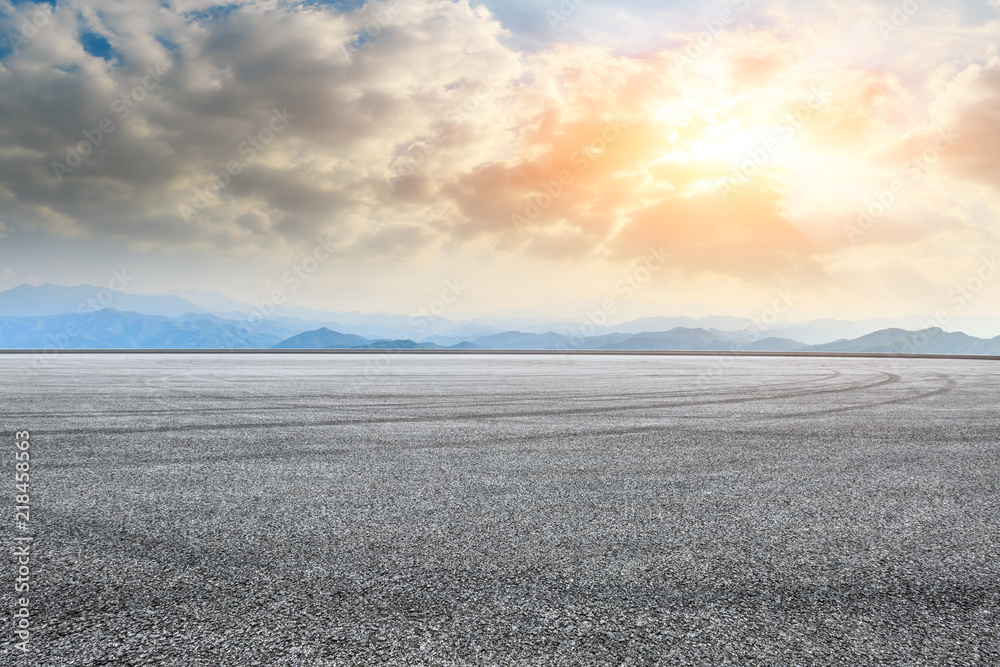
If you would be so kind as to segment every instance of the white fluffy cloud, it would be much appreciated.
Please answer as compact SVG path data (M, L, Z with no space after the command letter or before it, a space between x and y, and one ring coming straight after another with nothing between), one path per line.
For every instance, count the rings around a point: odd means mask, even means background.
M364 247L377 252L380 228L427 220L428 194L421 186L433 172L466 170L493 153L504 132L503 99L522 72L519 56L501 44L502 28L485 10L445 0L370 3L358 12L342 13L329 8L256 3L195 12L196 6L130 2L70 3L61 5L49 22L0 64L1 118L0 201L20 224L42 226L53 234L100 234L160 246L254 248L332 233L342 240L365 239ZM114 53L109 60L86 53L79 39L82 32L100 33L110 44ZM216 193L211 180L229 165L239 172L214 179L227 186ZM22 4L8 27L34 9Z

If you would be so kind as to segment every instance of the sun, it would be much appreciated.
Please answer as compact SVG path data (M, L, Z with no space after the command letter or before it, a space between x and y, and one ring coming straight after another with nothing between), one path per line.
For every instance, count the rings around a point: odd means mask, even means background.
M662 156L652 163L673 162L683 164L694 162L719 162L734 165L747 158L751 151L766 140L767 131L733 110L706 105L698 111L670 109L664 109L654 115L665 130L665 139L669 147Z
M733 98L707 87L647 108L655 130L641 166L647 170L649 189L668 194L659 184L669 184L670 196L685 198L699 197L709 194L772 190L788 197L793 210L804 210L803 198L819 198L828 208L831 198L844 196L848 178L830 179L830 147L815 138L815 121L822 109L809 106L805 119L798 114L805 105L786 95L741 95Z
M736 164L749 157L752 150L763 143L766 132L760 129L744 127L735 122L726 126L713 126L704 140L692 142L692 152L698 159L713 160L721 160L731 164Z

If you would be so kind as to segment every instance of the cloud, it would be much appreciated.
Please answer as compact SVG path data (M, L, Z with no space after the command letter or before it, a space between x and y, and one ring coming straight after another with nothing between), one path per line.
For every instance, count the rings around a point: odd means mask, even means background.
M995 229L991 216L1000 179L997 109L1000 105L1000 66L995 53L996 22L964 23L957 4L925 9L888 41L879 35L875 23L891 5L837 2L813 11L782 1L755 8L706 38L698 31L733 3L712 3L678 27L658 23L641 54L580 42L598 16L611 20L607 3L582 9L564 33L539 31L525 52L485 7L446 0L372 1L352 10L316 4L75 0L62 4L38 32L0 60L0 201L8 228L37 228L55 237L117 238L140 250L191 250L235 254L289 253L319 237L334 238L344 255L384 257L486 244L523 261L626 261L664 243L680 275L719 274L764 281L787 275L820 282L860 244L904 249L931 237L962 236L962 224ZM951 122L961 136L930 177L913 186L878 227L852 243L841 229L906 170L906 163ZM14 31L36 6L7 6L1 29ZM922 61L908 47L930 37L932 56ZM106 53L84 48L83 34L106 39ZM620 8L622 25L636 21L631 5ZM504 10L526 22L531 11Z
M164 248L216 245L225 250L252 249L296 242L336 228L363 238L368 228L341 229L363 220L365 225L422 214L423 203L393 196L388 187L394 164L438 129L445 134L426 170L461 169L476 161L490 131L499 123L491 112L507 85L521 75L518 56L500 44L502 29L485 10L443 0L408 3L373 2L348 14L329 7L245 3L199 14L200 6L104 2L60 6L50 26L4 60L0 72L3 147L0 151L0 196L19 224L41 227L55 235L92 235L160 242ZM86 53L78 41L83 29L105 35L115 54L112 61ZM289 118L281 133L271 131L275 110ZM483 100L475 95L486 72L491 88ZM187 225L180 205L196 211ZM232 163L240 172L215 178Z
M733 149L726 134L748 121L745 110L760 106L772 114L790 113L809 99L809 88L794 86L775 101L772 88L758 94L767 102L733 97L720 103L700 74L680 70L670 52L646 61L614 56L598 49L566 47L533 62L534 82L519 98L523 106L516 157L486 164L460 176L444 190L456 200L467 222L457 227L455 234L492 234L528 253L560 258L607 257L623 261L647 253L649 247L667 244L679 259L674 268L693 275L707 271L762 278L777 272L820 273L807 238L783 212L782 197L767 178L756 177L727 201L721 201L718 187L733 175L732 158L741 159L766 139L751 137ZM711 155L712 145L731 154Z
M1000 58L993 58L986 66L972 65L955 77L939 107L951 133L955 134L954 143L942 156L950 169L967 179L981 181L1000 189ZM936 139L928 136L927 141Z
M630 223L616 241L616 251L626 257L639 256L651 247L663 247L671 251L673 268L692 273L710 272L754 278L784 276L815 278L821 271L811 256L816 250L802 231L780 213L779 195L766 189L744 188L723 203L710 193L684 198L668 199L633 213Z

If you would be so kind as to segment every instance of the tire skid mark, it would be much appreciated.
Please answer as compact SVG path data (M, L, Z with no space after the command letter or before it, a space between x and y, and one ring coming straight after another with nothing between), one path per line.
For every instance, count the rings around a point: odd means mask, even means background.
M379 419L342 419L293 423L285 421L227 424L193 424L139 428L97 429L62 429L38 430L39 435L67 435L99 433L103 435L122 435L140 433L156 433L198 431L328 427L334 426L463 421L474 419L487 420L501 420L531 417L556 417L568 415L581 415L623 413L664 409L745 403L785 399L827 394L867 390L899 382L901 378L895 374L879 371L886 378L873 383L774 395L765 395L703 401L646 405L578 408L497 414L470 413L451 415L418 415L407 417L387 417Z
M526 400L518 395L499 396L492 400L477 402L478 407L511 406L521 402L528 404L543 400L562 399L568 402L608 402L631 397L640 397L652 400L718 394L719 387L693 391L641 392L619 393L612 396L598 396L583 394L569 396L557 391L534 394ZM318 394L301 396L299 401L282 405L273 403L253 408L254 412L280 412L290 408L299 410L306 409L324 410L344 408L335 404L323 403L304 405L302 399L315 398L337 399L346 398L357 400L358 396L353 394ZM175 415L178 409L160 408L129 411L89 411L86 416L93 417L126 416L133 417L167 415ZM839 371L831 374L798 382L784 382L768 385L766 389L776 390L791 386L798 386L836 378L842 375ZM81 412L27 412L19 413L28 418L70 418L78 416ZM197 409L199 415L222 414L247 411L245 406L227 408ZM185 395L166 398L156 401L178 403L184 399L205 399L207 395L192 389ZM434 397L453 399L446 403L436 403L434 407L448 407L465 405L462 401L454 400L454 394L441 394ZM410 403L402 401L394 404L379 402L379 408L408 407ZM230 396L226 397L214 397L234 401L243 399ZM367 406L354 406L353 410L363 409ZM433 397L424 396L425 401ZM365 398L375 398L366 394Z
M958 386L958 382L951 377L940 373L932 374L947 382L944 387L910 396L866 404L847 406L825 410L780 415L770 417L779 419L797 417L820 416L840 413L889 405L909 403L950 392Z
M711 387L695 391L633 392L616 394L610 397L601 397L581 392L575 395L567 395L567 391L559 390L533 393L529 401L552 399L579 400L612 400L625 397L641 397L652 399L717 393L720 388L726 388L725 383L717 387ZM384 402L392 397L401 400L394 405L408 406L410 395L404 392L359 394L350 392L340 393L328 393L316 392L299 396L294 406L302 407L302 400L314 399L351 399L356 400L360 397L372 400L380 400L383 407L390 405ZM186 392L183 397L196 398L216 398L226 400L240 400L231 396L205 394L198 388L179 385L172 385L172 389L181 392ZM844 374L836 371L830 374L806 380L769 384L767 389L780 389L787 386L798 386L825 380L831 380ZM483 401L480 405L494 405L509 404L512 398L518 398L520 394L498 395L495 400ZM423 400L440 399L454 399L454 393L422 395ZM36 416L75 416L78 412L57 412L36 413ZM244 408L219 408L209 412L237 411ZM162 410L147 410L128 414L140 414L166 412ZM310 407L325 408L336 407L324 402ZM93 412L94 415L116 414L114 412ZM152 387L152 380L143 384L148 387ZM222 384L242 384L228 381ZM457 405L462 403L458 401L453 402Z
M60 462L45 462L45 471L64 469L80 470L92 468L106 470L115 470L171 466L182 466L187 467L218 464L235 465L265 461L269 462L282 461L311 461L315 459L343 459L351 453L350 448L336 447L318 450L314 449L277 448L267 454L238 452L221 455L211 454L199 455L187 452L174 458L157 455L146 457L136 454L131 454L135 459L109 466L105 461L91 465L86 459Z

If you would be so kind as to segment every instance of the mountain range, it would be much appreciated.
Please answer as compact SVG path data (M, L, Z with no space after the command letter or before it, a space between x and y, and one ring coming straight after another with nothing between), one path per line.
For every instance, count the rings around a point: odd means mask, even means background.
M1000 337L982 338L934 327L911 330L891 325L875 330L865 327L894 323L890 319L855 322L822 319L813 323L775 323L771 329L761 330L745 319L733 317L656 317L602 327L555 321L546 329L544 320L515 320L528 327L505 329L503 318L454 321L443 318L425 318L415 323L405 316L383 313L332 312L274 306L266 308L242 303L213 292L174 292L163 295L136 295L88 285L69 287L46 284L36 286L22 285L0 293L0 349L383 349L584 350L768 351L867 352L1000 355ZM849 335L821 340L821 332L847 331ZM575 332L585 328L595 333L586 337ZM919 322L920 318L912 316L903 320Z
M581 338L554 333L538 334L511 332L486 336L450 348L458 349L509 350L625 350L648 351L664 350L683 351L731 351L905 353L1000 355L1000 336L989 340L975 338L962 333L949 333L937 328L915 331L888 329L851 340L846 339L821 345L808 345L789 339L771 337L749 342L732 341L706 329L680 327L664 332L644 332L637 334L614 334ZM407 348L422 347L426 349L442 348L436 345L420 344L411 341L380 341L358 344L357 338L326 329L303 333L273 347L286 349Z

